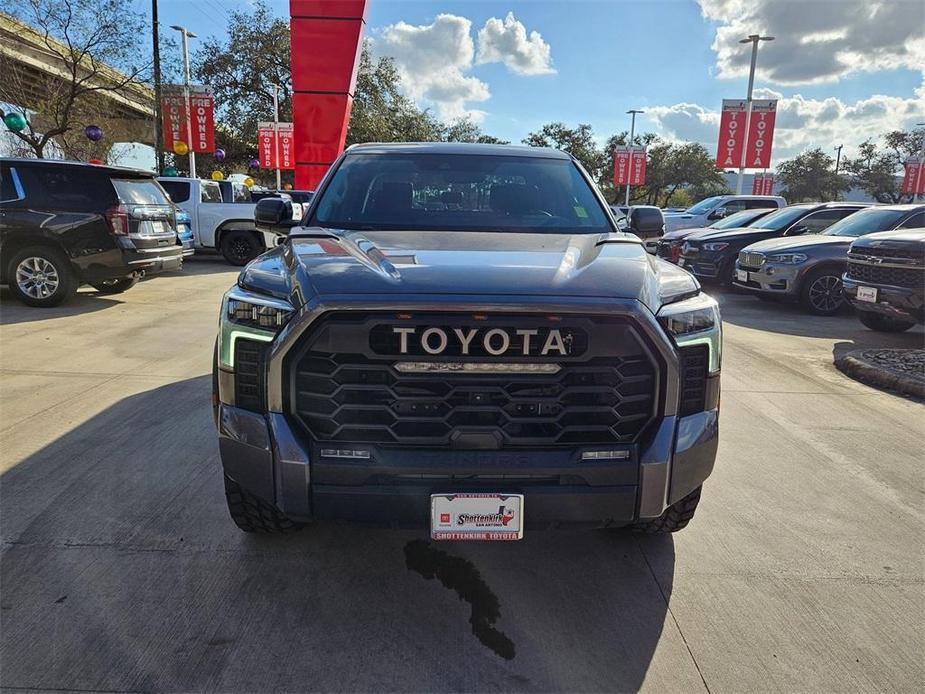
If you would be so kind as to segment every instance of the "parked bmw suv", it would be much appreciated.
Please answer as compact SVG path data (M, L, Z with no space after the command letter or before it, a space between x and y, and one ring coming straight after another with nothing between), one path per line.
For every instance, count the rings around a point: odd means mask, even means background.
M705 227L699 227L687 228L666 233L658 241L656 251L658 256L676 264L680 258L681 248L685 239L690 235L704 231L732 229L759 225L759 220L779 208L758 208L744 210L732 214L717 221Z
M151 172L127 168L86 164L72 161L25 159L0 159L0 281L8 285L15 296L28 305L40 307L55 306L69 299L81 284L89 284L102 293L113 294L123 292L135 285L143 275L181 268L184 248L178 238L175 208Z
M842 292L842 277L847 267L849 245L860 236L888 230L925 226L925 205L896 205L864 209L836 223L820 234L764 240L748 246L739 253L734 285L765 297L770 296L800 301L807 311L816 315L834 315L846 304Z
M879 332L900 332L925 321L925 220L923 212L919 212L906 224L894 231L871 234L856 240L849 249L847 271L843 279L845 296L853 305L859 319L866 327Z
M679 264L700 278L730 284L735 278L735 264L739 251L755 242L771 238L799 236L805 234L817 234L843 218L869 206L865 203L834 202L830 203L808 203L793 205L763 217L756 225L744 228L701 232L688 237L682 246Z

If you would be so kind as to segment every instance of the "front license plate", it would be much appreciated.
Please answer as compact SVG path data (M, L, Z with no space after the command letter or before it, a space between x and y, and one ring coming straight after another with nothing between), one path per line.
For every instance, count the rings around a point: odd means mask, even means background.
M859 286L857 289L857 298L858 300L872 303L877 301L877 288Z
M740 270L736 269L736 277L738 281L743 282L748 282L748 272L744 270Z
M678 260L678 264L680 267L684 267L685 263L685 262L684 258L679 258Z
M431 494L431 508L432 512L431 531L432 539L439 540L513 541L523 538L523 494L489 493L457 493L455 494Z

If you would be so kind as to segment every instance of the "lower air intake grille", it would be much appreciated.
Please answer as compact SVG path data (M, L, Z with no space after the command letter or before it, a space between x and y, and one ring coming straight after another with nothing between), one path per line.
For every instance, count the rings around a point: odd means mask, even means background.
M254 411L265 411L264 392L264 350L266 343L240 338L235 340L234 347L235 389L235 406Z
M854 262L849 259L847 277L854 280L873 284L913 288L922 286L925 282L925 269L912 267L902 268Z
M681 357L680 364L681 381L679 411L680 416L687 416L704 410L706 398L706 382L708 371L709 349L705 344L696 346L680 348Z
M654 416L657 408L658 374L652 360L626 322L604 325L581 317L581 330L590 337L582 356L541 360L561 367L556 373L405 372L394 368L402 357L375 353L380 350L377 319L360 320L361 330L352 332L332 319L306 337L307 347L290 363L290 411L316 441L376 443L380 445L496 448L623 443L634 441ZM538 363L540 359L516 357L491 359L495 364ZM368 336L366 345L338 339L338 327L345 336L360 334ZM455 325L452 315L427 319L430 325ZM543 318L525 319L525 325L541 325ZM442 359L414 356L413 360L438 362Z

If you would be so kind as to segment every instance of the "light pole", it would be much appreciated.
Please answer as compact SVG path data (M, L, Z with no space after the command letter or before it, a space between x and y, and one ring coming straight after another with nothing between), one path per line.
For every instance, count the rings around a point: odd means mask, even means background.
M278 126L279 122L279 85L273 83L273 99L274 121L274 142L276 170L276 191L281 190L281 177L279 155L279 130Z
M631 114L631 127L629 137L628 146L632 148L633 145L635 120L636 114L641 114L645 111L632 109L626 112L627 114ZM630 186L627 182L625 197L625 206L629 207L630 191ZM628 160L630 168L632 165L632 150L630 148Z
M171 25L171 29L175 30L181 33L184 70L184 94L187 128L187 138L191 141L186 143L189 147L190 177L196 178L196 170L195 155L192 144L192 131L190 95L190 83L191 79L189 59L188 38L197 38L196 34L179 25Z
M923 131L922 143L920 148L919 157L919 165L916 178L916 185L915 190L917 191L922 189L921 183L923 175L925 175L923 171L925 168L925 131ZM913 201L920 197L925 201L925 193L915 193L913 196ZM925 122L921 123L917 123L915 127L920 127L925 126Z
M742 192L744 172L746 167L747 147L747 141L750 124L750 120L752 109L752 100L754 79L756 68L758 44L761 41L772 41L776 37L768 36L761 36L758 34L753 34L746 38L739 41L742 44L752 43L752 50L747 93L747 106L745 124L745 132L739 169L738 174L736 195L741 195Z

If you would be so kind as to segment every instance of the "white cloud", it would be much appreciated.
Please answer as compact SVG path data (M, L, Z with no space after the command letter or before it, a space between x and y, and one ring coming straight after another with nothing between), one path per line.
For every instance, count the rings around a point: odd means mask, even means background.
M713 49L716 54L718 78L736 78L747 74L750 58L749 46L739 44L739 40L756 32L777 37L773 42L762 42L759 47L758 76L762 80L778 84L805 84L835 81L849 74L903 68L925 71L925 4L917 0L699 0L703 17L718 23Z
M551 63L551 51L549 45L538 32L532 31L528 37L524 24L517 20L511 11L504 20L493 17L487 20L484 26L478 31L478 53L477 62L481 64L498 62L504 64L513 72L520 75L535 75L552 74L556 72Z
M853 102L846 102L834 97L822 99L808 99L799 94L787 97L771 89L756 89L755 98L777 98L778 104L773 149L773 164L793 156L806 149L818 147L828 151L840 144L845 144L844 156L853 156L855 147L866 139L875 139L887 131L898 129L912 129L925 110L925 84L910 98L875 95ZM645 113L656 125L660 133L669 139L701 142L711 153L715 152L718 136L719 113L696 104L680 103L675 105L648 107Z
M490 98L489 86L484 81L464 73L472 67L475 52L470 20L456 15L441 14L429 25L411 25L401 21L382 30L382 40L376 42L377 50L393 58L401 76L404 89L414 100L434 105L440 119L451 120L466 116L480 122L485 112L469 108L467 102L483 102Z

